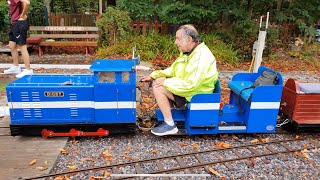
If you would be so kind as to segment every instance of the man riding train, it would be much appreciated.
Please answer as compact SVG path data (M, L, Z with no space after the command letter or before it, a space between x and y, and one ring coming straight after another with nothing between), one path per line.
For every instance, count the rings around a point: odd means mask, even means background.
M206 46L204 42L201 42L198 32L192 25L182 25L177 29L175 44L178 48L180 52L180 55L172 65L166 69L162 70L157 70L153 72L148 76L142 78L141 82L148 82L153 81L153 92L160 110L164 117L164 123L151 130L152 133L159 136L175 134L178 133L178 129L174 122L172 116L170 103L172 102L176 108L180 108L190 101L193 96L197 94L208 94L213 92L215 83L218 79L218 73L216 65L216 60L210 49Z

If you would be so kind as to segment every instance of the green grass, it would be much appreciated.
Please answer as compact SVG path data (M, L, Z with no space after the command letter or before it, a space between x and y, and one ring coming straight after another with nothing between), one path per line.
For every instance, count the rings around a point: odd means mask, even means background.
M7 84L0 84L0 92L5 92L6 91L5 87L6 89Z

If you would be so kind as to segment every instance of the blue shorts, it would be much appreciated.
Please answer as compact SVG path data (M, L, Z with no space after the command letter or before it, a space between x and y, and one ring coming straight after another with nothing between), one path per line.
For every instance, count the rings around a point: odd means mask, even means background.
M29 29L29 22L26 20L22 20L20 21L16 21L16 23L15 24L11 26L9 34L9 40L14 42L19 45L25 45L26 43L27 37L27 33Z

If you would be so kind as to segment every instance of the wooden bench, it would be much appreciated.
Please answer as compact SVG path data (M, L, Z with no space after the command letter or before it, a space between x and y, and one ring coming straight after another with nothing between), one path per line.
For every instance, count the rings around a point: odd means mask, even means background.
M27 44L32 45L39 45L39 56L43 55L41 47L50 46L62 47L63 46L70 46L85 47L86 56L89 52L89 47L97 47L99 35L98 32L98 27L93 27L73 26L30 26L29 32L31 36L27 40Z

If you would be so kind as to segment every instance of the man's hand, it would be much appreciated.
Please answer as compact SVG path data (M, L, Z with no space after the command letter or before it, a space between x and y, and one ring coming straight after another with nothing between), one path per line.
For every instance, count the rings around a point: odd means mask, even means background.
M153 80L151 76L144 76L146 77L142 77L140 80L140 82L149 82Z
M27 15L25 14L21 14L19 19L17 20L26 20L27 19Z
M153 86L156 87L163 86L164 82L166 78L164 77L159 77L161 78L157 78L153 83Z

